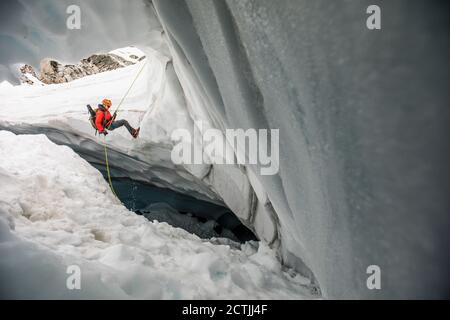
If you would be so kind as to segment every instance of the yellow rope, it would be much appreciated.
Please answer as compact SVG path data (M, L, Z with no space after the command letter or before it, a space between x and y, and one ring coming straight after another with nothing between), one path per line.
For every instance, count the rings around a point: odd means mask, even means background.
M110 171L109 163L108 158L107 148L106 141L106 136L104 142L104 147L105 159L107 171L108 180L110 187L110 188L112 192L115 196L118 200L119 198L116 193L113 187L112 182Z
M107 149L106 140L106 136L104 136L104 146L105 160L107 171L109 185L112 192L115 196L116 198L120 200L115 191L113 187L112 182L109 165ZM140 74L143 70L146 64L147 64L147 59L139 71L136 75L130 86L123 97L122 98L116 109L114 113L115 114L118 112L119 108L134 85ZM112 121L111 120L111 122L107 128L108 130L112 123Z
M147 59L144 64L142 66L139 71L136 75L130 86L123 97L122 98L117 107L114 113L112 114L116 114L118 111L123 102L131 90L134 85L134 84L138 78L140 74L143 70L147 63ZM112 122L111 122L108 127L107 130L111 126Z

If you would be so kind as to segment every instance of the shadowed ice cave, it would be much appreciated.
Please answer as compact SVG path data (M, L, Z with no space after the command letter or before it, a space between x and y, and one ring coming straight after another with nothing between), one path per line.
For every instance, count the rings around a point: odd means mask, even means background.
M151 221L166 222L172 226L182 228L191 233L195 234L201 238L207 239L214 238L227 238L237 242L243 242L251 240L258 240L255 236L247 227L243 225L230 209L224 206L202 200L165 188L158 187L147 183L127 178L113 178L112 181L115 192L124 205L130 210L144 216ZM107 181L107 178L105 170L100 170L105 177Z

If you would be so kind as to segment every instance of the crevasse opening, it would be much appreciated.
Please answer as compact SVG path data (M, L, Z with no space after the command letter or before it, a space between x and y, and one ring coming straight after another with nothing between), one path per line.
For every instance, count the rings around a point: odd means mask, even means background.
M115 192L126 208L140 215L142 215L150 221L166 222L172 226L181 228L204 239L219 238L226 238L236 242L256 241L257 239L253 233L244 225L239 220L226 206L200 199L165 188L157 187L150 184L126 178L113 178L112 181ZM105 179L107 179L106 173L103 172Z

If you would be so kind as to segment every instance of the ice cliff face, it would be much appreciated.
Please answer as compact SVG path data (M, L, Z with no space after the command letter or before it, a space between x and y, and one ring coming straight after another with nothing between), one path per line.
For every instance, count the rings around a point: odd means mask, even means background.
M446 67L449 50L447 20L448 5L441 3L428 4L424 1L396 1L382 4L383 24L381 31L369 31L365 25L368 2L231 0L225 1L156 1L150 2L134 1L123 10L109 11L119 3L102 1L81 6L89 22L106 25L87 37L61 30L66 40L73 37L84 51L89 50L79 39L112 49L125 44L140 45L155 62L147 73L148 83L142 84L124 115L133 117L138 106L139 113L134 119L142 123L142 144L130 146L125 138L119 137L113 144L115 163L127 158L114 174L147 179L216 201L222 201L265 242L277 249L284 263L316 279L325 297L338 298L379 298L444 297L449 293L448 269L449 217L447 166L449 159L447 136L449 75ZM202 120L206 126L223 130L227 128L280 128L280 171L274 176L260 176L258 166L172 166L168 154L173 142L169 139L171 130L181 127L195 132L194 120ZM0 127L14 126L16 131L23 130L24 119L32 126L66 132L59 142L71 145L76 140L80 153L96 150L98 144L90 138L88 128L81 125L84 116L72 115L78 122L68 129L64 120L55 121L51 112L39 118L40 127L23 112L8 118ZM382 290L368 290L366 269L371 265L379 266L382 273ZM14 63L25 62L7 54L2 57L4 79ZM49 38L55 50L51 55L75 59L59 43ZM42 35L51 33L39 22L32 27ZM25 1L16 3L28 10L40 5ZM17 30L3 29L6 37L15 38ZM54 96L54 111L64 98ZM22 59L35 58L43 53L33 52ZM66 2L57 1L63 13ZM104 19L90 20L93 15ZM106 19L109 13L117 19Z
M274 221L285 261L300 268L300 259L313 271L326 297L404 297L444 296L449 293L448 268L449 222L448 179L444 178L449 157L447 137L449 72L446 68L449 49L446 13L449 5L420 1L382 2L383 26L381 32L370 32L365 25L368 1L237 1L157 1L153 4L166 31L174 58L174 63L193 115L207 118L218 128L280 128L280 173L273 176L256 176L257 168L248 165L244 174L250 183L248 194L256 194L259 200L256 208L247 209L255 225L265 221ZM366 287L368 265L379 265L383 274L383 289L371 291ZM273 239L273 232L264 230L266 239Z

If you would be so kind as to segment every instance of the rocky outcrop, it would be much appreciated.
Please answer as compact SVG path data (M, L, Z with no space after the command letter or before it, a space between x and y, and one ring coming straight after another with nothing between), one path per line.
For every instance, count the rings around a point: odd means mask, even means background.
M134 64L133 60L141 61L145 56L139 57L135 55L131 55L129 60L112 53L108 53L106 54L95 54L83 59L77 65L64 65L54 59L48 58L43 59L40 63L40 76L38 77L32 66L26 65L20 68L21 75L20 79L22 83L25 83L33 85L37 82L32 79L40 80L43 84L52 84L69 82L83 77L89 75L113 70Z
M36 81L38 78L33 67L29 65L26 64L19 68L20 74L19 81L20 79L21 83L25 83L31 85L37 84L36 83Z

